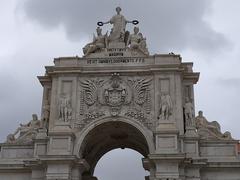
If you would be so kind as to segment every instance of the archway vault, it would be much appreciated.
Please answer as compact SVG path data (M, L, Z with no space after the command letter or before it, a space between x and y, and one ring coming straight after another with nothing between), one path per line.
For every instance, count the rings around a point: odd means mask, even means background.
M148 141L145 134L143 134L144 130L139 130L139 127L134 126L134 125L127 122L119 121L107 121L100 123L89 130L85 135L80 145L79 150L80 156L86 160L89 163L90 167L89 173L93 174L96 165L99 160L103 155L112 150L118 148L129 148L134 150L146 157L151 151L152 145Z

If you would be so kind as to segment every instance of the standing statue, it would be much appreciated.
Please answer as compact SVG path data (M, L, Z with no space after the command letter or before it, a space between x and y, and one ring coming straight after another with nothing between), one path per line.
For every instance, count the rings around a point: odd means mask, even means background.
M132 23L132 21L130 21L126 20L124 16L120 14L121 10L120 6L119 8L118 6L116 9L117 14L113 16L110 20L111 21L104 22L101 24L109 24L107 23L113 24L112 32L111 33L109 37L109 41L116 41L120 40L122 43L124 39L125 30L127 22L128 23Z
M59 119L64 122L69 122L70 119L71 121L72 115L72 111L70 99L65 93L63 93L60 98L59 103Z
M143 38L143 37L142 33L139 32L139 28L135 26L134 29L134 33L130 35L129 42L128 44L130 44L130 48L132 49L136 49L140 50L143 54L147 55L149 54L146 43L146 38Z
M49 119L50 113L50 105L48 100L45 100L43 108L43 115L41 125L42 128L46 128L47 130L48 126Z
M172 107L173 109L172 101L170 95L165 92L163 93L162 94L160 98L160 112L158 118L160 120L169 120L169 117L172 113Z
M97 38L94 34L93 41L94 42L89 43L83 48L83 52L85 56L89 55L91 53L95 52L97 50L101 49L106 48L106 41L107 33L104 35L102 35L102 29L99 27L98 26L96 30L97 34Z
M129 32L127 31L125 31L126 25L127 23L131 23L135 25L139 23L138 22L137 20L130 21L126 20L124 16L120 14L122 8L118 7L116 9L117 14L112 17L109 21L105 22L100 22L96 23L100 26L103 26L105 24L113 24L113 26L111 30L110 35L108 38L108 41L111 42L125 42L125 45L128 45L126 44L129 34Z
M184 106L184 112L186 127L194 127L194 119L193 121L194 117L194 109L193 105L190 101L188 97L186 98L186 102Z

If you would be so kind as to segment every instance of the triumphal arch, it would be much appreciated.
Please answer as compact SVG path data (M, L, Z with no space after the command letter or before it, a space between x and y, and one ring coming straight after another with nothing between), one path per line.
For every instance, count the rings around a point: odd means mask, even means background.
M193 62L183 62L180 56L173 53L149 55L145 36L140 31L137 20L127 20L121 13L121 8L118 7L114 16L107 21L99 22L92 42L83 47L83 57L60 57L54 59L54 66L46 66L46 75L37 77L43 87L42 113L39 119L35 113L28 124L20 124L16 131L8 135L5 142L1 144L0 159L0 180L95 180L93 173L98 160L106 153L117 148L130 148L140 153L144 156L142 160L143 168L149 171L150 175L144 178L151 180L240 180L240 163L238 147L238 141L232 138L230 132L221 132L219 123L215 121L211 122L206 119L201 111L195 116L194 97L194 91L193 87L198 81L199 73L192 70ZM102 32L102 26L112 26L109 32ZM125 28L129 22L130 29Z

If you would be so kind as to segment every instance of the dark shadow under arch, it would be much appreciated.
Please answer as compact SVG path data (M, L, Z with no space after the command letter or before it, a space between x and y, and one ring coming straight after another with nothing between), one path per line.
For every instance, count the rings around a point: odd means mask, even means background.
M82 157L88 162L90 166L90 170L85 173L93 175L95 167L100 158L105 154L110 151L114 149L121 148L127 148L135 150L141 154L146 158L149 153L149 148L146 140L143 134L134 126L124 122L116 121L112 121L110 122L106 122L99 125L93 128L85 137L80 148L80 152L82 152Z

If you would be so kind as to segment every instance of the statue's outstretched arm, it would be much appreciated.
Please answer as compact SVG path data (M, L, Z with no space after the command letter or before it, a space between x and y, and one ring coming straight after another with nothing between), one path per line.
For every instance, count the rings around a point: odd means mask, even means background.
M102 23L104 24L109 24L111 22L109 21L105 22Z
M134 25L140 24L139 23L139 21L138 20L134 20L130 21L126 20L126 23L130 23Z

